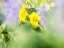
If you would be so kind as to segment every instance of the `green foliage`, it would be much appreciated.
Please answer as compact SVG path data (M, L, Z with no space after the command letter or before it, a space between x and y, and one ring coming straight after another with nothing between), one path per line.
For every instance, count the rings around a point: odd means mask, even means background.
M52 24L50 23L54 21L53 20L55 21L53 17L53 15L54 17L53 12L49 11L50 12L45 12L45 17L47 20L45 21L48 21L46 25L45 26L46 26L44 29L44 26L41 26L39 24L39 27L35 27L30 24L28 16L26 19L27 19L25 23L24 22L20 22L19 25L16 26L12 25L3 25L2 22L2 16L3 14L1 8L0 10L0 48L64 48L64 39L62 40L55 35L55 28L53 28L53 24L54 26L53 22ZM37 10L36 9L40 4L41 0L21 0L22 2L22 4L25 4L31 7L27 7L30 9L28 9L28 13L31 14L32 12L36 12ZM48 3L52 1L50 0L48 0Z
M2 14L3 16L2 12L1 7L0 10L0 26L2 22Z
M31 12L36 12L36 9L34 8L29 8L28 11L29 14L33 13Z

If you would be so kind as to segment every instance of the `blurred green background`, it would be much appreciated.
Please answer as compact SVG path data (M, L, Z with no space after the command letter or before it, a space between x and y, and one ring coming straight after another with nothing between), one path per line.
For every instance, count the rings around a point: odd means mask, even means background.
M39 30L37 30L30 27L32 26L28 23L24 24L22 24L19 26L20 25L16 26L12 26L4 25L2 22L2 17L4 13L3 12L3 8L2 10L1 5L4 4L0 2L0 48L64 48L64 34L63 35L64 30L61 30L62 29L64 29L59 25L61 24L59 23L63 23L58 19L63 19L58 16L60 11L57 11L55 8L55 10L53 9L48 12L44 13L45 15L44 19L45 18L46 18L45 22L46 22L45 26L42 26L42 32ZM35 1L37 0L32 0L32 2L33 6L30 6L36 8L36 10L39 5L41 1L42 0L38 1L40 0ZM25 4L23 3L28 4L29 0L21 0L22 3ZM58 4L60 2L61 5L62 1L61 2L58 0L56 3ZM55 1L53 0L48 0L48 2ZM61 9L64 8L61 6L58 6L62 8L60 9L62 11ZM61 27L61 28L60 30L60 26ZM61 36L62 34L63 36Z

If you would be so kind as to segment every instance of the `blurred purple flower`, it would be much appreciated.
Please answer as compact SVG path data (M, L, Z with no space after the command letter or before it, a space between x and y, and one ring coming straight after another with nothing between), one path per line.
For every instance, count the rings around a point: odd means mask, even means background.
M46 12L50 10L50 8L49 4L46 3L46 4L39 6L37 10L37 13L40 17L44 11L45 12Z
M20 6L18 2L16 1L18 0L4 0L3 6L4 10L3 8L4 11L3 22L10 24L17 24L19 20L18 17L18 13Z
M42 14L45 10L45 6L43 5L41 6L39 6L37 10L37 13L40 17Z
M45 5L41 5L43 6L39 6L36 13L40 16L39 24L42 25L44 25L44 19L43 18L45 10Z
M39 21L39 23L42 27L45 23L45 20L42 16Z

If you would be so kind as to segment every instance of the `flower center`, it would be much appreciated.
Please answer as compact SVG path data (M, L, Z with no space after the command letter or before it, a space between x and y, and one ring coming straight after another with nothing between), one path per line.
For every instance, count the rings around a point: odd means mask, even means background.
M38 19L34 17L33 16L33 21L36 22L38 21Z
M23 19L25 17L23 12L21 16L22 16Z

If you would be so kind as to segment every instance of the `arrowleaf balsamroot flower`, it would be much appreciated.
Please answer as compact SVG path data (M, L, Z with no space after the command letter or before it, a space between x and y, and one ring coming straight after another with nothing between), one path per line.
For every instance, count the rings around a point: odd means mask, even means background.
M18 2L16 1L18 0L3 0L3 6L2 4L3 8L3 15L2 19L3 23L10 25L15 24L13 25L17 25L17 24L19 21L18 16L18 12L20 8L20 6ZM11 22L11 23L10 24L10 22Z
M40 6L41 4L42 6L45 2L45 0L41 0Z
M24 4L21 9L19 11L19 17L20 21L25 22L27 14L28 14L27 9L27 8Z
M38 22L40 18L35 12L32 12L30 16L29 14L30 22L33 26L38 27Z
M53 3L52 1L49 5L51 6L49 7L54 7L55 5L54 1Z

